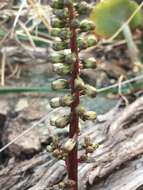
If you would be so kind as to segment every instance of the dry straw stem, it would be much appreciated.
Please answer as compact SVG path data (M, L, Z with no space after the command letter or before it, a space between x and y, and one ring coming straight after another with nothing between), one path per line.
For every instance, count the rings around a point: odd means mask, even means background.
M122 82L124 78L124 77L125 76L121 75L118 80L118 85L119 83L118 89L118 93L121 98L125 101L125 104L126 106L130 104L129 103L126 97L123 95L122 90Z
M23 24L20 20L18 22L21 27L25 32L28 37L32 47L35 48L36 46L30 33L28 30L29 29L25 26L24 22Z
M20 16L23 9L26 3L26 0L22 0L24 1L20 4L22 5L20 6L15 19L13 25L11 34L12 36L14 31Z
M21 26L22 30L16 30L16 35L26 37L28 37L30 42L32 46L33 47L35 48L36 46L34 42L34 40L40 41L48 44L52 41L45 38L31 35L30 32L31 30L30 29L26 27L26 25L19 20L19 17L28 13L27 12L26 10L23 10L25 6L26 2L26 0L23 0L18 10L18 12L11 11L7 10L5 12L10 16L16 16L12 27L11 32L10 32L4 36L4 37L0 42L0 43L4 43L3 42L7 37L9 35L13 37L14 31L17 24L17 23ZM40 16L39 15L40 14L44 15L44 11L41 7L39 3L37 7L37 4L30 0L29 0L30 2L33 6L32 6L34 9L37 15L37 13L39 14L36 16ZM50 28L50 22L48 22L47 18L43 17L40 17L40 21L41 19L42 21L48 30L50 30L51 26ZM38 7L38 10L36 8ZM40 11L37 11L39 10L40 8ZM2 14L1 12L2 16L4 13Z
M42 37L36 36L31 35L31 38L34 40L40 41L45 43L49 44L51 41ZM16 31L16 34L19 36L27 37L27 35L22 32L24 31Z
M39 3L35 2L35 0L28 0L28 2L32 7L38 15L41 20L45 26L48 30L49 31L51 30L51 26L49 21L48 23L46 16L45 18L45 14L44 11L42 7Z
M1 86L5 86L5 72L6 58L6 54L4 51L2 54L1 70Z
M116 88L120 86L121 89L121 86L124 86L128 84L136 81L143 80L143 75L138 75L140 76L137 76L133 78L126 80L122 82L120 80L120 83L117 83L103 88L99 89L97 89L97 93L101 93L107 91L111 89Z
M7 10L4 12L6 13L10 16L16 16L15 20L14 21L11 33L12 36L13 34L13 33L18 22L20 26L21 26L23 30L16 30L16 34L20 36L26 37L28 36L30 42L33 47L36 47L33 40L42 41L40 42L48 43L49 45L50 41L45 38L40 37L31 35L30 33L32 28L30 26L30 28L28 27L27 29L26 25L19 20L19 17L22 16L26 15L28 12L27 13L28 8L27 10L23 10L26 3L26 0L23 0L19 8L18 12L17 12L10 10L11 11ZM48 23L48 18L45 17L44 11L41 6L41 5L36 3L35 1L31 0L29 0L29 3L35 11L36 14L39 14L37 15L36 16L40 18L40 19L49 31L50 31L51 28L50 23L49 21ZM5 13L1 13L2 15ZM26 34L24 34L25 31ZM24 29L24 32L23 31Z

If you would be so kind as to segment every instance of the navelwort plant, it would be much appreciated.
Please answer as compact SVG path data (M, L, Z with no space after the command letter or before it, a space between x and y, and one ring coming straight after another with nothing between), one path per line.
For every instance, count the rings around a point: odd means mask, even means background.
M85 137L84 142L85 154L79 157L78 156L78 137L80 132L79 123L79 118L84 121L89 120L93 121L96 120L96 113L92 111L87 111L80 103L80 96L85 95L91 97L96 97L96 88L90 85L85 83L80 76L80 71L85 68L96 68L96 61L94 57L92 57L85 59L80 58L80 53L82 50L95 45L96 43L96 37L92 33L95 27L93 22L85 19L80 19L81 16L85 17L90 11L91 7L87 3L83 1L63 0L52 0L51 5L53 12L53 16L51 20L52 29L51 34L55 39L53 46L54 53L51 56L51 61L53 65L55 73L62 77L52 82L52 89L55 90L69 89L70 93L65 95L61 97L56 97L50 100L50 104L52 108L65 107L67 106L71 108L71 111L69 115L58 116L56 117L52 117L50 123L54 126L61 129L69 126L69 137L66 143L61 145L57 137L53 138L52 144L47 148L52 154L55 158L65 160L67 168L68 180L59 183L59 189L68 188L74 190L78 190L78 163L87 159L88 159L88 155L94 151L96 147L91 141L90 137Z

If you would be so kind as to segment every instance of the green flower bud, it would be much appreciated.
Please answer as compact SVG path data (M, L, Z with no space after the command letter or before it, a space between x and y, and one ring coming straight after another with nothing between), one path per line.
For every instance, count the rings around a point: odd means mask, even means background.
M73 19L71 23L71 27L74 28L79 28L80 26L80 21L77 19Z
M50 32L51 36L56 37L58 37L62 39L63 40L65 40L70 39L71 33L67 28L53 28L53 30L52 28Z
M60 19L64 19L68 18L69 14L68 15L68 10L66 9L61 9L63 10L57 9L55 10L53 10L53 12L56 16L56 17Z
M69 43L65 42L63 42L59 41L61 42L55 42L53 45L53 49L56 51L65 50L63 49L68 49L69 47Z
M68 75L71 71L71 66L62 64L63 63L56 63L58 64L54 64L54 70L57 74L62 75Z
M57 158L59 158L59 155L60 157L62 153L59 149L55 149L52 153L53 156Z
M89 47L93 46L97 44L97 40L95 36L96 35L90 35L87 37L87 41L88 47Z
M51 36L56 37L58 37L60 35L61 31L61 29L59 28L52 28L50 32Z
M97 62L95 58L93 57L91 57L82 61L83 67L84 68L96 68L97 64Z
M92 9L92 8L87 2L83 1L79 2L81 3L77 3L76 8L76 9L80 15L83 14L81 15L85 14L83 15L88 14L89 14Z
M52 146L57 147L59 144L59 137L57 136L53 136L52 139Z
M76 58L75 54L71 53L67 53L69 54L65 54L65 57L64 62L68 64L72 64L75 63L76 59Z
M68 88L69 85L67 80L63 79L59 79L57 80L56 80L52 82L52 86L53 90L59 90L63 89Z
M92 146L88 146L87 148L86 146L86 152L89 153L93 153L95 150L96 149Z
M92 97L96 97L97 92L96 88L90 85L86 84L85 87L84 92L85 92L87 96Z
M65 40L70 39L71 35L71 32L67 29L62 29L58 37L59 37L63 40Z
M63 149L65 152L71 152L74 148L76 144L76 140L72 138L69 138L67 142L64 144Z
M80 27L81 31L84 32L88 32L95 29L95 24L91 21L87 20L83 20L82 22L81 20Z
M67 6L67 7L73 4L73 1L71 0L63 0L65 6Z
M66 186L64 182L60 182L58 185L59 189L64 189Z
M47 146L47 151L49 152L53 152L53 147L50 145Z
M84 90L85 86L85 84L83 80L78 76L75 80L75 88L79 90Z
M51 117L50 120L50 125L55 126L55 122L57 118L58 117Z
M73 180L69 179L65 181L65 184L67 188L71 188L75 186L76 182Z
M81 115L81 119L84 121L89 120L95 120L97 117L96 112L92 111L86 111L88 112L83 112L85 113Z
M60 99L59 97L54 97L56 98L52 98L50 101L50 106L53 108L57 108L61 106Z
M77 42L78 47L81 51L81 49L86 49L88 46L87 41L83 38L85 37L78 37Z
M67 152L63 152L62 155L62 160L65 160L66 162L68 155L68 153Z
M84 107L80 105L79 104L76 108L76 112L79 116L83 115L86 111Z
M57 63L65 61L64 60L64 54L62 53L53 52L50 57L50 61L53 63Z
M64 106L69 106L73 103L74 99L75 98L71 95L67 95L63 96L61 100L61 104Z
M99 144L92 144L92 146L95 150L96 149L99 147Z
M55 9L63 9L64 7L64 5L63 0L52 0L50 4L51 7Z
M87 146L91 146L92 145L91 138L89 136L85 136L84 139L84 144L87 148Z
M59 128L64 128L69 124L70 120L70 116L69 115L65 115L63 116L62 116L56 119L55 124L56 127Z
M83 162L87 161L88 159L88 155L86 154L84 154L80 156L80 161Z
M54 151L56 149L59 147L59 141L58 137L54 137L51 144L50 145Z
M53 18L51 21L51 26L54 28L63 28L65 25L65 23L61 20L57 18Z

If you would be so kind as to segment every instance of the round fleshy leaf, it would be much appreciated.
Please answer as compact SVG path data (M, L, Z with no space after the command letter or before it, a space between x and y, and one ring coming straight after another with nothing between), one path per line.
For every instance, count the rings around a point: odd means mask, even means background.
M121 26L133 13L137 8L138 6L139 5L131 0L105 0L95 6L90 15L90 20L94 21L96 26L96 28L95 30L98 35L106 37L111 37ZM141 11L138 11L130 23L131 30L143 24L143 16Z

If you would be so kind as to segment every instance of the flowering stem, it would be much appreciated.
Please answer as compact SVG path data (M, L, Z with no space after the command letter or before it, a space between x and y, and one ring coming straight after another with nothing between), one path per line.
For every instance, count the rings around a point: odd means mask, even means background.
M77 77L79 73L79 60L77 42L77 32L75 28L73 26L72 28L71 22L75 17L75 11L73 5L69 5L68 7L70 20L70 27L71 35L70 44L71 52L76 56L76 60L73 67L71 82L71 92L75 97L75 99L72 105L71 106L71 119L69 133L69 138L73 138L75 135L77 142L78 142L78 134L79 130L78 125L79 120L78 116L76 112L76 108L79 103L79 92L75 87L74 82ZM77 143L73 150L69 153L68 158L68 163L67 165L68 169L68 173L69 179L76 181L75 182L75 186L71 189L74 190L78 190L78 144L79 143Z

